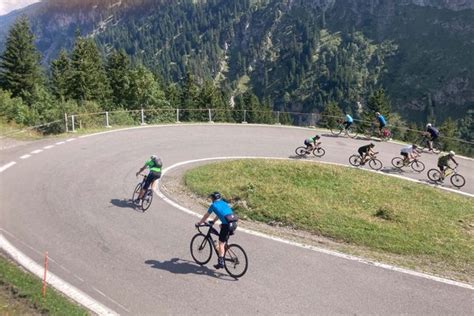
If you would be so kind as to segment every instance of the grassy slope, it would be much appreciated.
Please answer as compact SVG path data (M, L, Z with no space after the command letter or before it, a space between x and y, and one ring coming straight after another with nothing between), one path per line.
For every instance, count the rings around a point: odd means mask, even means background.
M188 172L185 176L185 183L194 191L203 196L217 189L234 202L239 201L236 205L236 209L241 216L268 223L275 221L340 241L369 248L378 252L413 257L421 256L426 263L447 265L449 269L461 271L473 275L474 249L473 227L474 223L474 206L473 199L445 192L429 187L394 178L342 167L291 162L246 160L220 163L199 167Z
M29 314L73 315L88 315L88 311L74 304L66 298L51 288L47 288L45 298L41 296L42 281L18 268L18 266L8 261L4 257L0 256L0 314L4 315Z

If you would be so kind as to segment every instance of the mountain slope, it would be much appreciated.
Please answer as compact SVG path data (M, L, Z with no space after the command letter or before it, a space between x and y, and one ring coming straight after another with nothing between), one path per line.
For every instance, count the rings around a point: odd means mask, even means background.
M371 91L382 86L386 89L396 110L412 121L425 121L428 117L442 119L448 116L461 117L474 105L474 63L470 53L474 50L474 0L404 0L396 2L377 0L211 0L179 1L126 0L86 1L50 0L24 11L31 19L38 46L47 62L54 58L62 47L71 47L78 29L84 34L95 37L106 55L112 49L124 48L137 62L142 62L168 81L180 80L188 70L200 79L213 79L225 89L237 93L251 89L278 110L303 111L322 110L329 101L335 101L349 111L357 101L364 100ZM0 25L6 25L5 17L0 17Z

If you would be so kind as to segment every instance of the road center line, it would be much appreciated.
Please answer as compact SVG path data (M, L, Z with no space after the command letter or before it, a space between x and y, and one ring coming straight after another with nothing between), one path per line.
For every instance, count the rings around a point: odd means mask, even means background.
M49 145L44 147L42 148L47 150L48 149L50 149L54 147L53 145Z
M31 157L31 155L27 154L22 156L21 155L20 159L26 159Z
M32 150L31 154L37 154L42 152L44 150L38 149L33 151Z
M381 268L406 274L427 279L438 282L474 290L472 285L431 275L390 265L353 256L335 251L317 247L310 245L287 240L282 238L276 237L263 233L242 228L240 231L256 236L286 244L314 251L365 264L376 266ZM162 171L162 177L171 170L184 165L207 161L220 160L251 159L287 160L295 160L288 158L258 157L215 157L213 158L207 158L185 161L172 165ZM159 181L158 190L154 192L167 203L176 208L186 213L200 218L202 215L182 206L168 198L160 191L161 181ZM342 166L349 167L344 165Z
M17 163L13 161L11 162L10 162L1 167L0 168L0 173L4 172L6 170L16 164Z

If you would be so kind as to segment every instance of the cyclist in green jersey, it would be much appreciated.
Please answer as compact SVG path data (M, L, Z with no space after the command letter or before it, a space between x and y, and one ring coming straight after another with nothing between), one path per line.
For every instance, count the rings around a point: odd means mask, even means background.
M148 189L150 185L150 184L154 184L155 180L159 179L161 176L161 171L162 163L161 159L156 156L157 155L152 155L149 160L145 162L144 166L136 173L136 177L137 176L146 169L148 168L150 170L146 178L145 183L140 192L136 201L134 202L139 202L143 197L145 193Z
M459 165L455 159L454 160L455 153L454 151L450 151L447 155L443 155L439 157L438 162L438 167L441 172L442 178L441 176L441 180L443 180L445 176L445 172L446 168L450 168L449 163L450 160L454 162L456 165L457 166Z
M321 138L319 135L315 135L314 137L311 137L307 139L305 139L304 143L306 147L306 153L308 153L309 154L313 148L314 148L320 144L322 143L317 141Z

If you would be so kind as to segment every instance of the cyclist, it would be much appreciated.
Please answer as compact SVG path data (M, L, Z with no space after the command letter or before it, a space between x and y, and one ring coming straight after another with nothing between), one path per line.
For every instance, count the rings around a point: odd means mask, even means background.
M318 135L314 135L316 136L305 139L304 144L306 147L306 153L309 154L313 148L314 148L318 145L322 143L321 142L317 142L321 137Z
M459 165L455 159L454 160L455 154L455 152L454 151L450 151L448 154L440 156L438 160L438 167L441 172L441 180L444 180L446 173L445 175L446 168L451 168L449 165L449 160L453 161L456 165L457 166Z
M428 146L430 151L434 150L433 149L433 142L438 138L440 133L439 132L435 127L433 127L431 123L428 123L426 126L426 132L424 133L428 138Z
M225 244L230 236L231 230L229 219L235 216L233 211L231 207L223 200L219 192L214 192L208 196L211 198L212 202L207 212L203 216L200 221L195 224L197 226L202 225L213 212L216 215L212 223L215 223L218 218L221 221L219 237L218 250L218 263L213 266L217 269L224 268L224 262Z
M369 156L372 156L376 153L372 150L376 146L372 143L369 144L364 146L363 146L358 149L358 152L361 157L361 165L364 165L366 161L367 161Z
M134 202L138 203L143 197L145 193L148 189L150 185L151 184L161 177L161 171L162 163L161 159L156 156L157 155L151 155L150 160L146 161L144 165L136 174L137 177L143 171L147 168L150 170L146 178L145 183L140 192L137 199Z
M416 150L417 149L417 145L413 144L409 146L407 146L401 149L400 153L403 157L403 161L404 165L407 165L410 161L410 159L414 159L418 157L420 157L419 156Z
M345 118L345 120L343 124L344 125L346 130L353 124L353 119L350 115L346 113Z
M383 135L382 132L383 128L387 125L386 120L383 115L380 114L380 112L376 112L376 118L379 124L379 135Z

